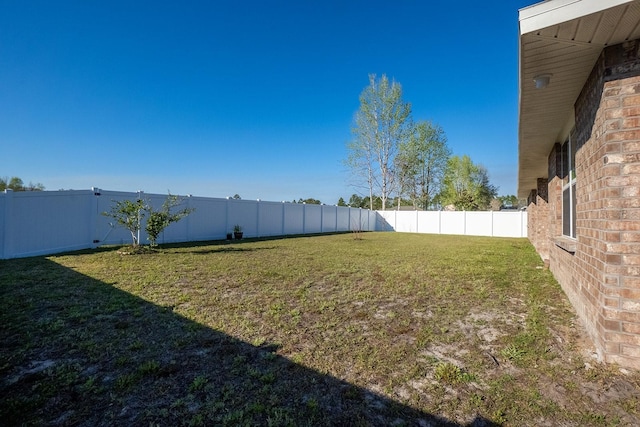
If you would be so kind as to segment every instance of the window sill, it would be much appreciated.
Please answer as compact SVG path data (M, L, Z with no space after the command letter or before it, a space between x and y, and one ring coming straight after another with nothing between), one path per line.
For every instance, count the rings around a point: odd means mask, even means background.
M570 253L574 254L576 251L577 243L576 239L565 236L559 236L554 238L554 244L560 248Z

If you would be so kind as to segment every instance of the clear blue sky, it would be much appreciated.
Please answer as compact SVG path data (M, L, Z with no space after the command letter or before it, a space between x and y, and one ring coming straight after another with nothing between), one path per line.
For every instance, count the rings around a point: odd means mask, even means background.
M96 1L7 1L0 3L0 177L18 176L26 182L43 183L47 190L100 188L115 190L217 197L239 194L245 199L284 200L313 197L331 205L357 191L350 186L348 170L342 165L360 92L368 85L368 74L386 75L402 84L405 100L412 103L414 120L431 120L443 127L454 155L468 154L474 162L484 164L501 195L516 193L517 147L518 9L536 2L531 0L444 1L374 1L370 0L276 1Z

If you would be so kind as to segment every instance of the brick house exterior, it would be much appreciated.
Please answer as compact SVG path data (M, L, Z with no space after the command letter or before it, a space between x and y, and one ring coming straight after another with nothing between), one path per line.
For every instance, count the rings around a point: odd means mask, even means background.
M548 0L520 11L520 62L519 195L528 197L529 238L562 287L594 341L598 354L603 361L640 370L640 1L608 0ZM548 78L538 84L539 76Z

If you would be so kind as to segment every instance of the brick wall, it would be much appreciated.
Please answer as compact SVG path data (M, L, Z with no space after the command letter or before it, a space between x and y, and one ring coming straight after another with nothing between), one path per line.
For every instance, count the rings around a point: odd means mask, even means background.
M549 156L548 194L546 206L539 203L530 206L529 219L535 227L541 227L546 214L547 231L529 230L532 242L543 258L548 254L550 268L575 308L593 339L600 355L605 361L618 363L623 366L640 369L640 40L606 48L601 55L575 104L576 129L571 141L577 142L576 165L576 242L570 251L560 243L558 237L562 235L562 183L559 175L560 145L556 143ZM547 247L539 240L544 240L544 233L547 237Z
M550 241L548 197L548 182L546 178L540 178L537 182L537 189L532 190L528 198L528 208L527 206L528 219L527 223L529 239L534 246L537 252L548 266L549 259L549 243Z
M602 345L605 360L640 369L640 251L640 44L640 40L606 48L593 71L598 74L595 92L601 94L589 138L585 142L580 161L584 181L577 193L580 198L578 218L582 223L579 241L578 263L582 278L590 293L598 296L597 336ZM595 96L585 93L585 99L579 98L576 108L576 123L581 111L580 104L594 103Z

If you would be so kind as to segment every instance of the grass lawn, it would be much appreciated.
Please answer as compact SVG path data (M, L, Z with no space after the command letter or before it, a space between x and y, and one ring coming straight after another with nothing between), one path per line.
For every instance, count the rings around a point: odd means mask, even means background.
M167 246L147 254L125 255L118 246L55 256L0 261L0 286L3 305L0 315L0 423L7 425L436 425L575 426L640 424L640 374L598 364L589 354L590 346L568 301L527 240L390 233L364 233L359 240L349 234Z

